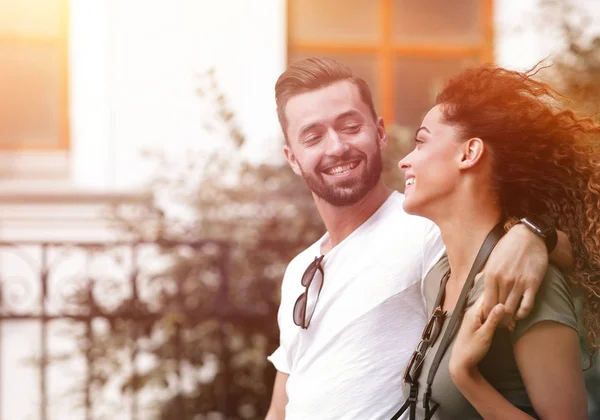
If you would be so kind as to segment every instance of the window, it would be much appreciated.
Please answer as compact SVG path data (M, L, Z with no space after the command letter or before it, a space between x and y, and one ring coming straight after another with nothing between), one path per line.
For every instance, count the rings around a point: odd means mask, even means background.
M419 124L422 117L432 104L436 94L446 79L468 65L493 61L493 0L288 0L288 62L292 63L308 56L327 56L338 60L351 67L356 75L366 80L372 89L376 106L387 122L408 125Z
M65 151L69 148L68 109L67 0L0 0L0 151Z

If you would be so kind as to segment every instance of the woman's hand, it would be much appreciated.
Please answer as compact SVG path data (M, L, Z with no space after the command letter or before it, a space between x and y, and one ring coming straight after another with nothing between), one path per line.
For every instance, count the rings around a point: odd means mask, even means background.
M472 376L477 370L477 366L487 353L490 347L496 329L502 320L505 312L503 304L497 304L492 310L486 320L484 316L483 305L483 295L477 301L465 314L452 350L449 366L453 380L464 378L466 376Z

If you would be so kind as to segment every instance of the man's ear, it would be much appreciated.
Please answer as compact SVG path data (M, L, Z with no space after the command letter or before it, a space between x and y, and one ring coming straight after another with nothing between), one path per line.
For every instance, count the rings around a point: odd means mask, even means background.
M474 167L483 157L485 150L485 145L483 141L479 138L472 138L463 143L461 151L459 166L460 169L466 169Z
M388 139L386 130L383 118L382 117L378 117L376 123L378 138L379 143L382 150L386 148L388 143Z
M302 176L302 172L298 163L296 159L295 155L288 144L285 144L283 148L284 154L287 161L290 166L295 174L299 176Z

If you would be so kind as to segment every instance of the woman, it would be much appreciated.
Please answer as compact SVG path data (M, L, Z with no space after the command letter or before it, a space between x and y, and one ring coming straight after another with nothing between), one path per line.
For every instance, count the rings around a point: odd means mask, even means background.
M532 79L531 75L485 66L467 70L449 82L417 131L415 149L398 164L405 174L406 184L404 208L407 212L429 218L440 227L447 254L429 273L425 280L424 291L431 319L405 375L405 381L412 384L406 406L414 418L465 419L471 418L502 419L587 419L587 403L582 371L576 316L571 286L577 286L584 298L584 322L589 347L598 348L600 322L600 127L561 107L559 95L547 85ZM531 215L549 218L548 223L568 234L573 244L576 261L567 281L561 272L550 265L530 316L506 328L502 327L503 305L497 305L485 321L479 298L485 279L475 278L474 288L465 287L465 317L457 302L482 244L492 229ZM447 347L444 336L454 313L461 330L456 334L448 334Z

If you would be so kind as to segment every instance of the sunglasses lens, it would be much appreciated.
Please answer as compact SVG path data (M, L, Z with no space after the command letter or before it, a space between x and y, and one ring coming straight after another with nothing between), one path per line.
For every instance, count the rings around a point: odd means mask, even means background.
M323 255L316 258L307 268L303 274L301 280L301 285L307 289L299 296L294 306L293 315L294 323L304 329L307 329L315 309L316 305L323 283L323 271L321 264L324 257Z
M313 263L311 263L304 273L302 277L301 282L302 286L307 287L310 283L315 274L316 269L316 265Z
M431 316L422 335L421 341L417 346L417 348L411 357L409 364L407 366L403 379L405 383L412 383L414 378L418 378L427 353L434 344L440 335L445 318L445 313L438 307Z
M295 324L303 328L305 327L304 322L305 324L306 301L306 294L302 293L298 298L294 306L293 315L293 319Z
M441 331L442 323L438 321L434 323L430 336L430 341L432 344L436 342L439 335Z
M427 340L431 343L435 342L436 339L439 333L444 320L444 314L438 306L432 314L429 319L425 329L422 335L422 339Z
M404 383L412 383L412 373L413 369L416 359L416 353L413 353L405 370L403 378Z
M442 328L444 324L446 314L440 310L435 315L433 323L430 334L430 343L435 343L439 336L442 330Z
M306 302L306 311L305 315L307 324L309 323L312 318L314 312L316 308L317 302L323 283L323 274L321 270L317 269L314 274L313 278L306 292L307 299Z

